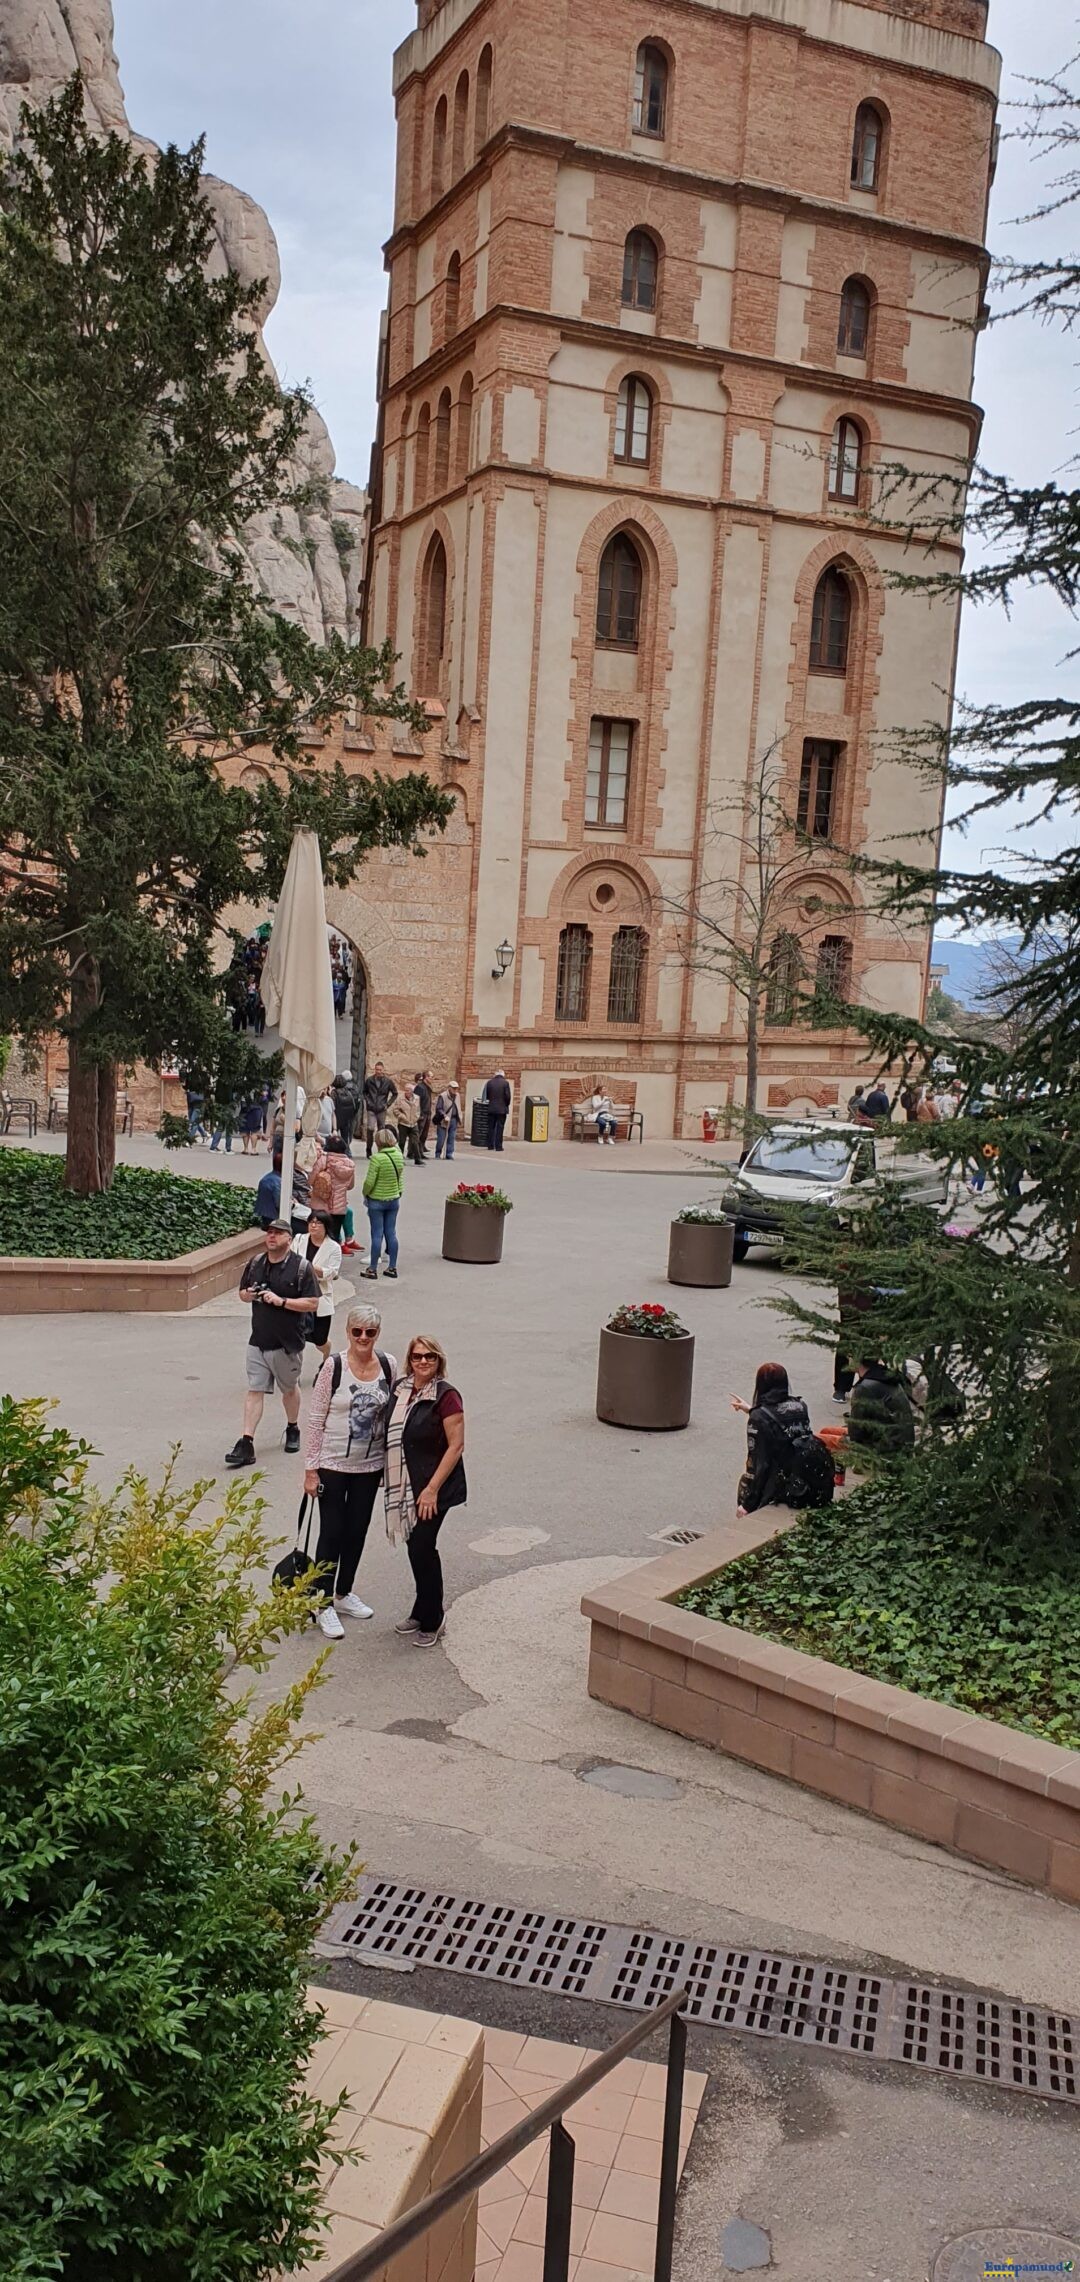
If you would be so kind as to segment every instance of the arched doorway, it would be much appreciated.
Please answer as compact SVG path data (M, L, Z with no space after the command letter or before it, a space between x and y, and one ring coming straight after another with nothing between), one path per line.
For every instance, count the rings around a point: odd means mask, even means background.
M337 1031L339 1055L338 1069L348 1070L359 1083L365 1076L370 999L370 983L365 963L355 944L344 930L329 923L329 934L332 973L339 982ZM347 981L342 1005L340 994L340 979Z

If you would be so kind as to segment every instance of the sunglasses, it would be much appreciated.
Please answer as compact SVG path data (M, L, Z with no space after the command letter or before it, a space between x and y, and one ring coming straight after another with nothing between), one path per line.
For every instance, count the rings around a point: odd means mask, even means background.
M437 1363L441 1358L431 1351L414 1349L412 1355L412 1361L420 1361L429 1360Z

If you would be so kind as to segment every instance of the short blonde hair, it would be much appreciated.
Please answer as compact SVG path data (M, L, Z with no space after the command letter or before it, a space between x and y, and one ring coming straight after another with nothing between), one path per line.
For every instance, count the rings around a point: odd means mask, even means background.
M377 1332L382 1328L382 1316L378 1308L369 1304L357 1304L350 1309L347 1318L347 1330L350 1334L356 1327Z
M419 1344L428 1348L438 1357L439 1376L446 1376L448 1369L447 1356L441 1342L432 1335L417 1333L410 1339L405 1358L405 1372L411 1374L413 1351Z

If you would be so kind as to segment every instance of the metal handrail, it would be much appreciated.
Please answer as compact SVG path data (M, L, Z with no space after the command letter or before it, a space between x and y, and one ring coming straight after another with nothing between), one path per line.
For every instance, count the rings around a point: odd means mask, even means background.
M670 2282L687 2033L683 2012L690 1994L684 1987L650 2012L610 2048L440 2188L382 2232L373 2244L329 2270L325 2282L367 2282L383 2273L389 2263L505 2167L547 2130L552 2134L549 2168L544 2282L564 2282L569 2265L574 2143L561 2118L667 2021L671 2023L659 2193L657 2247L654 2282Z

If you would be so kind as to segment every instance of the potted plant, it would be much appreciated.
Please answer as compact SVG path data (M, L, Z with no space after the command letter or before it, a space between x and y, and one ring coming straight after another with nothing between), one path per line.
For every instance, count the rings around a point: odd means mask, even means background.
M668 1279L674 1284L727 1288L732 1282L734 1250L734 1225L721 1211L708 1205L686 1207L670 1224Z
M445 1259L468 1263L497 1264L502 1258L505 1218L513 1208L511 1200L493 1185L462 1182L445 1200L442 1255Z
M601 1332L597 1390L597 1416L603 1422L648 1431L668 1431L685 1428L690 1421L695 1341L675 1313L657 1303L628 1303L617 1309Z

